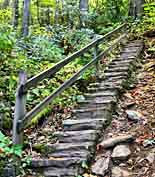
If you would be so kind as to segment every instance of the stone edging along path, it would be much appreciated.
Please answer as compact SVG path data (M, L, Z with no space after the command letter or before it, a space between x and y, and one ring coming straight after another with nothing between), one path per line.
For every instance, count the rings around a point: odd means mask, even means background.
M89 89L89 93L85 94L86 99L80 102L79 108L73 111L73 119L68 119L63 122L63 131L54 133L58 138L58 143L49 145L46 146L48 159L36 159L32 160L32 168L42 173L46 177L75 177L83 173L83 166L91 160L95 152L97 141L100 135L100 131L106 128L112 117L112 113L115 109L119 95L119 92L122 87L122 85L126 82L128 77L131 73L131 67L134 66L134 62L137 60L141 53L143 48L143 41L131 41L124 46L123 50L120 55L110 63L108 67L105 71L103 76L100 82L96 83L90 85Z

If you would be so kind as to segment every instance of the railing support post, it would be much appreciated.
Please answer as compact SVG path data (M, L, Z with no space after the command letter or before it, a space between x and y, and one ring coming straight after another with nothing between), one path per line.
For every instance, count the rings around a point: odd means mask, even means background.
M22 119L24 116L26 112L26 95L22 90L22 86L26 83L27 79L27 76L25 72L21 71L19 74L19 83L16 93L16 97L15 108L13 124L13 144L22 144L23 140L23 133L18 131L18 125L19 121L22 121Z
M96 76L98 80L99 77L99 61L97 61L96 64ZM94 50L94 60L98 55L98 44L96 44Z

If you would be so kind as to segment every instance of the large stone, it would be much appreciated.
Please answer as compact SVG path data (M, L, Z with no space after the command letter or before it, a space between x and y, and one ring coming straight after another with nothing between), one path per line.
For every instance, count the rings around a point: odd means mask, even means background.
M109 138L105 140L104 140L98 145L100 149L105 148L103 149L107 148L110 148L116 146L118 144L125 142L130 142L134 140L134 136L132 135L120 135L120 136Z
M126 110L126 112L128 119L136 122L140 121L143 116L142 115L142 114L136 111L132 110Z
M127 160L131 154L131 152L128 146L126 145L117 145L114 149L112 155L112 157L113 161L118 162L116 161Z
M124 170L119 167L113 167L112 170L112 177L132 177L132 176L128 171Z
M106 155L106 157L102 157L98 159L92 167L92 173L98 175L104 176L109 170L110 164L110 157L111 153L109 152L107 152Z

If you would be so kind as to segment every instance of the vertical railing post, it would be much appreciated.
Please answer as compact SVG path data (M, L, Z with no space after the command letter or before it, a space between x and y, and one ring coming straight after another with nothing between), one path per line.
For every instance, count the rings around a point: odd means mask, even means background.
M96 65L96 76L98 80L99 77L99 62L97 61L95 65ZM98 44L96 44L94 50L94 60L98 55Z
M19 82L18 87L16 93L15 111L14 115L13 126L13 144L22 144L23 140L23 133L18 131L18 125L19 121L22 121L22 119L24 116L26 112L26 95L27 94L23 93L22 86L26 83L27 79L27 76L25 72L21 71L19 74Z

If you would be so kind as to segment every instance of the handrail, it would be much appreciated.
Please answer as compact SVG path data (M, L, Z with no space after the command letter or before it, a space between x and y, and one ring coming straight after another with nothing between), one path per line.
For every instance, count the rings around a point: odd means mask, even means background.
M112 31L104 35L104 36L97 39L92 42L83 48L69 56L63 60L59 62L54 66L42 72L36 76L35 76L28 80L22 88L21 88L23 92L25 92L32 87L36 86L40 81L44 80L44 79L52 76L57 72L63 67L67 64L72 61L76 58L82 55L86 52L91 48L95 46L95 45L100 43L104 41L104 40L108 38L113 34L120 30L126 26L128 25L125 23L123 24Z
M108 53L108 52L112 50L114 46L118 44L127 34L125 34L121 36L116 40L116 42L112 44L112 46L107 49L99 55L94 59L87 64L79 71L75 74L69 79L65 82L53 93L48 97L46 98L39 104L29 112L25 115L24 119L20 121L18 127L19 127L19 131L23 130L24 128L31 119L35 116L43 109L44 109L44 106L46 106L51 102L66 89L70 87L69 86L73 84L82 73L86 71L89 67L95 63Z
M22 144L23 131L27 125L32 119L35 116L44 109L44 107L48 105L51 102L66 89L76 81L81 74L85 72L88 68L94 64L97 66L98 61L104 56L106 56L108 52L110 52L120 41L126 37L127 33L126 33L122 35L108 48L104 51L99 54L97 53L98 51L98 45L103 41L108 38L113 34L119 31L123 28L127 26L127 24L123 24L115 29L111 32L108 33L102 37L94 41L80 50L76 52L62 61L61 61L53 67L44 71L36 76L35 76L27 81L27 78L25 73L24 72L20 73L20 80L18 88L17 87L16 97L15 112L13 126L13 143L16 144ZM93 47L95 48L94 55L94 59L84 66L81 70L74 74L71 78L66 81L49 96L44 99L41 103L36 106L30 111L26 114L26 93L28 89L35 86L41 81L48 77L52 76L60 70L60 69L79 56L80 56L86 52Z

